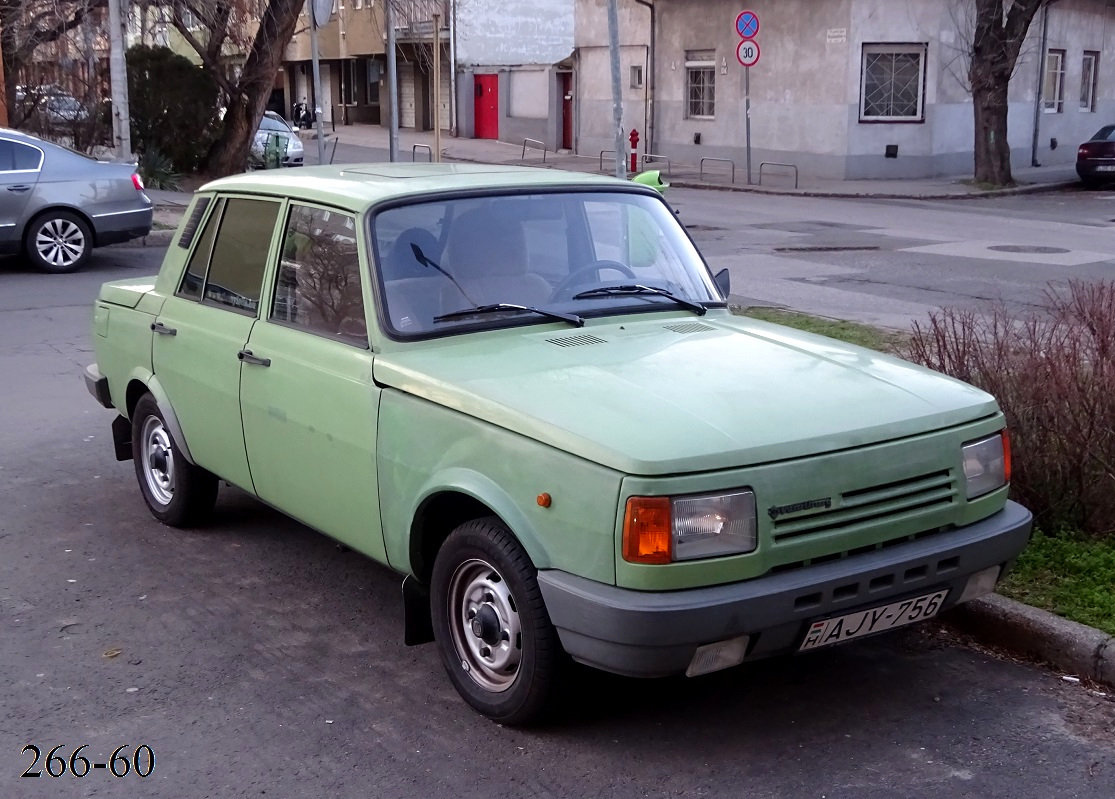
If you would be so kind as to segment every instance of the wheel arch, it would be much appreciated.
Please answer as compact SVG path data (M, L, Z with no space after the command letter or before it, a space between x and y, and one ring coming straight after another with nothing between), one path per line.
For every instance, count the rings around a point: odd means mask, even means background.
M151 375L145 381L135 375L129 380L125 394L127 413L130 420L136 404L144 393L149 393L154 397L166 425L169 430L180 453L189 464L196 465L176 414L165 391L155 375Z
M22 245L26 248L32 225L44 216L56 211L64 211L79 217L88 226L92 238L91 249L98 247L96 226L91 216L79 207L55 203L35 210L24 226L21 241Z

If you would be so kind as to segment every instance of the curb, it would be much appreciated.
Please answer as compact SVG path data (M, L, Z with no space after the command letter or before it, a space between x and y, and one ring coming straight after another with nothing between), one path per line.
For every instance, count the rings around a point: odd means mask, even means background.
M947 623L984 641L1015 653L1042 660L1069 674L1103 683L1115 688L1115 636L996 594L992 594L956 607L941 619Z
M1070 180L969 193L907 193L885 192L838 192L814 190L772 189L749 186L701 183L682 179L669 181L669 185L673 187L784 196L841 199L931 200L963 200L993 198L1058 191L1077 185L1080 181Z

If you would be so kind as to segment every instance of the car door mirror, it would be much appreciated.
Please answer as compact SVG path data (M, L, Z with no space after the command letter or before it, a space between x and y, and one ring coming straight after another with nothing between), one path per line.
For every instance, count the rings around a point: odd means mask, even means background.
M730 293L730 274L728 269L724 268L715 274L714 280L723 297L726 299Z

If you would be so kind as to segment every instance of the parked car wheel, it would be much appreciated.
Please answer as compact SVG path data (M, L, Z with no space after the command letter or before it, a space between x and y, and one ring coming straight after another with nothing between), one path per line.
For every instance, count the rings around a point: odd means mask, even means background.
M59 210L48 212L37 218L29 225L24 238L24 247L27 258L41 271L53 273L68 273L81 268L87 261L93 247L93 236L89 226L79 215L66 211Z
M218 490L218 480L213 474L185 460L175 443L155 400L150 394L146 394L138 402L132 415L132 451L137 478L144 498L152 514L162 523L176 527L190 527L203 521L212 513Z
M550 621L536 579L536 569L508 528L496 517L468 521L452 532L436 556L431 583L431 599L435 638L443 663L458 692L474 709L497 722L512 725L527 723L541 715L555 683L561 652L557 634Z

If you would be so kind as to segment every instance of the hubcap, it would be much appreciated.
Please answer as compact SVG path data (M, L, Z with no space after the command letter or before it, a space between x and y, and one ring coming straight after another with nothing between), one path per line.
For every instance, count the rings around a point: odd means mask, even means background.
M162 505L167 505L173 500L175 472L174 456L170 436L160 419L155 416L149 416L144 422L141 434L141 454L143 471L150 494L156 502Z
M65 267L72 266L82 257L86 246L85 236L78 225L68 219L51 219L41 226L36 235L35 244L37 252L48 263L54 266Z
M448 613L450 630L455 650L463 669L481 688L494 693L505 691L514 683L522 658L522 640L519 614L506 582L495 568L483 560L476 559L463 562L454 572L450 581L448 596Z

